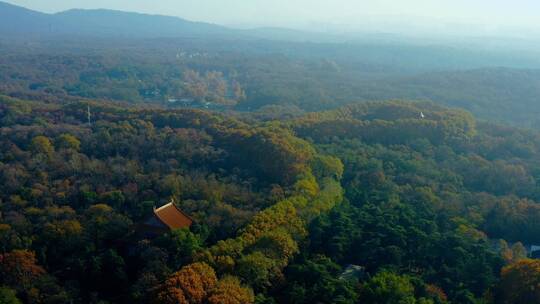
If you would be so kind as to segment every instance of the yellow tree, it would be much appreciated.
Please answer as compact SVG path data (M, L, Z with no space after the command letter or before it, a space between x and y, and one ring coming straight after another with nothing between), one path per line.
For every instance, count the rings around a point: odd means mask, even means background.
M209 297L207 301L210 304L249 304L254 302L254 296L253 292L250 288L242 286L239 279L235 277L231 276L226 276L219 281L216 286L211 292Z
M32 139L30 147L33 152L38 153L49 154L53 152L54 148L51 142L48 137L42 136L37 136Z
M59 148L67 149L71 149L79 152L81 143L79 139L74 136L70 134L61 134L58 139L58 143L57 143Z
M208 297L208 292L216 286L217 280L216 274L212 267L204 263L194 263L184 267L179 271L171 275L160 287L157 296L156 303L169 304L197 304L202 303Z

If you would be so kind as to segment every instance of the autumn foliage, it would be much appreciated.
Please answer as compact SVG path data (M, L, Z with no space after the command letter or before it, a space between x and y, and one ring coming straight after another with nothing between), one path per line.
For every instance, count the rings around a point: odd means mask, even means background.
M499 294L496 300L498 303L507 304L530 303L540 303L540 260L523 259L503 268L501 272L501 281L499 287Z
M24 289L29 287L32 283L35 280L45 273L45 270L37 264L35 253L27 250L14 250L14 251L0 255L0 281L4 284L15 287Z
M208 291L215 287L217 280L216 274L212 268L206 264L202 263L195 263L184 267L179 271L170 276L160 288L157 297L158 303L172 304L175 303L193 303L203 303L203 300L207 297Z
M242 287L238 278L227 276L218 281L214 270L208 265L204 263L194 263L184 267L179 271L171 275L159 288L156 299L156 303L186 304L215 303L246 304L253 303L254 300L253 291L246 287Z
M252 290L246 287L242 286L239 279L235 277L231 276L227 276L218 281L216 286L211 292L207 302L210 304L249 304L254 302L254 295Z

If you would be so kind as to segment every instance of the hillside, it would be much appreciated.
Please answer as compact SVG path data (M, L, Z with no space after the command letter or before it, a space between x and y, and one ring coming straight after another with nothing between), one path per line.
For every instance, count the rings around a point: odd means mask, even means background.
M117 302L148 303L157 299L162 303L176 303L192 293L212 304L234 296L247 304L257 301L287 303L333 303L336 298L342 303L381 303L390 297L407 298L424 303L490 303L491 295L506 297L504 266L515 267L527 255L524 245L540 243L538 220L540 213L540 133L475 122L469 113L429 103L388 102L350 106L332 111L312 113L291 120L261 122L248 113L235 118L196 109L166 110L153 107L136 107L104 102L45 103L0 97L0 180L2 187L0 194L0 286L27 302L43 299L63 303L86 303L94 299ZM149 217L153 206L160 205L172 199L197 222L189 229L174 230L152 239L138 235L137 224ZM385 288L397 283L403 289L381 293L376 288ZM348 265L356 265L345 280L341 275ZM89 125L86 114L88 106L93 111ZM24 276L14 267L24 267Z
M312 32L276 27L237 29L175 17L104 9L76 9L50 14L0 2L0 304L464 304L540 304L540 42L530 31L493 29L494 13L478 4L476 15L491 22L487 28L416 18L377 29L384 16L360 19L365 10L353 11L351 6L269 2L263 13L264 2L195 1L185 8L183 1L154 1L169 13L200 9L214 20L237 20L239 25L265 21L270 16L299 25L307 12L319 7L323 14L308 27ZM353 16L375 32L348 32L348 26L322 21L339 12L334 21L344 22ZM474 14L473 5L448 1L461 19ZM384 33L382 29L402 26L419 30L414 34ZM376 5L390 12L405 4L381 0ZM143 3L122 2L135 10L144 11ZM50 12L61 3L40 3ZM415 12L431 11L424 0ZM453 13L434 6L433 15ZM471 36L491 32L504 36ZM432 23L430 34L420 25ZM504 10L504 19L517 14ZM469 32L461 38L450 34Z
M395 87L392 98L398 96L415 100L420 99L427 99L443 103L449 106L464 108L474 113L481 119L510 123L524 127L540 128L540 122L537 118L540 114L540 69L483 68L463 71L429 73L409 78L390 81L386 92L392 92Z
M236 34L234 30L227 29L223 27L206 23L192 22L176 17L143 14L102 9L96 10L87 10L77 9L51 14L47 14L0 2L0 31L3 35L26 34L39 34L40 39L65 35L72 36L123 37L141 38L148 37L203 37L228 34Z
M327 110L349 104L393 99L428 100L449 106L467 109L480 119L511 124L516 126L537 128L540 109L537 97L540 93L540 74L537 69L505 68L437 69L432 66L421 70L413 70L395 65L384 64L385 59L391 62L399 60L396 56L372 59L375 53L384 54L381 49L364 47L342 49L339 44L280 43L268 41L239 41L186 38L175 40L124 40L96 39L89 43L77 39L62 43L14 44L11 40L0 45L0 93L25 99L74 100L81 98L94 98L136 103L150 103L179 108L184 103L169 103L168 100L189 100L189 106L204 107L204 102L212 102L216 107L246 111L275 111L279 108L296 108L294 112ZM414 66L436 60L442 54L425 52L416 55L422 61L404 60ZM392 47L385 47L385 51L392 55ZM415 49L408 49L412 57Z
M82 37L89 36L103 38L119 37L126 38L187 38L206 39L210 38L249 39L266 39L280 41L298 41L345 42L348 38L344 36L294 30L283 28L273 28L235 29L208 23L190 21L177 17L101 9L73 9L53 14L42 13L0 1L0 33L7 37L23 34L31 36L25 38L54 39L59 37Z
M48 30L48 26L51 21L51 16L47 14L34 11L10 4L4 2L0 2L0 32L4 35L15 35L35 33L41 33Z

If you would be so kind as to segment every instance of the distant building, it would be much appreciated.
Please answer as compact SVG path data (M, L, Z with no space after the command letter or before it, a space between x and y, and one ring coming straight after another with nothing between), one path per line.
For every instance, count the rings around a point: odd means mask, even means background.
M529 257L535 259L540 259L540 245L531 245L526 247Z
M181 210L171 201L171 202L158 208L154 207L153 214L138 227L139 234L147 238L155 237L163 234L175 229L188 228L192 225L193 219Z
M194 102L195 100L193 98L189 98L183 97L185 98L181 98L180 101L181 102L185 104L190 104Z

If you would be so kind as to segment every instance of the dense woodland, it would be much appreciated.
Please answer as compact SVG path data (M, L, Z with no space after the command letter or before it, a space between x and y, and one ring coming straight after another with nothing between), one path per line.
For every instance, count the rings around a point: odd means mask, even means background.
M530 246L540 246L540 77L538 55L484 51L480 46L470 48L408 42L403 38L372 38L337 42L327 35L326 42L271 40L268 35L302 35L274 29L230 33L226 28L157 16L141 28L149 31L128 38L133 29L116 19L130 14L107 11L71 11L58 14L37 14L0 3L0 16L30 16L27 23L9 33L0 17L0 248L0 304L145 303L176 304L312 304L505 304L540 303L540 260L531 255ZM138 229L159 207L171 201L194 221L190 228L176 229L152 238L140 234ZM110 16L93 39L75 35L55 35L52 25L72 24L92 33L88 23L101 12ZM167 29L190 33L184 38L157 38L159 21L182 26ZM120 24L126 35L112 38L107 33ZM11 37L28 26L35 36Z
M0 39L0 92L11 97L56 102L76 101L82 98L111 100L134 103L150 103L172 108L184 107L220 110L227 109L294 114L331 109L358 102L400 99L430 101L468 110L481 120L489 120L517 126L540 128L538 101L540 93L540 70L525 67L540 67L535 61L527 61L522 53L507 55L525 62L514 62L467 50L400 44L370 43L328 44L258 41L231 39L216 40L188 39L115 40L97 39L91 44L76 39L59 41L5 42Z
M538 260L529 260L524 245L539 244L540 133L476 121L469 112L445 108L432 103L387 102L356 105L279 120L261 119L258 114L228 115L196 109L166 109L128 106L109 102L39 102L2 96L0 106L1 141L0 298L7 303L274 303L533 303L540 298L534 287L540 274ZM197 221L190 229L175 230L154 239L143 239L135 233L136 225L171 197ZM88 106L91 110L90 123L87 117ZM352 264L354 270L345 276Z

